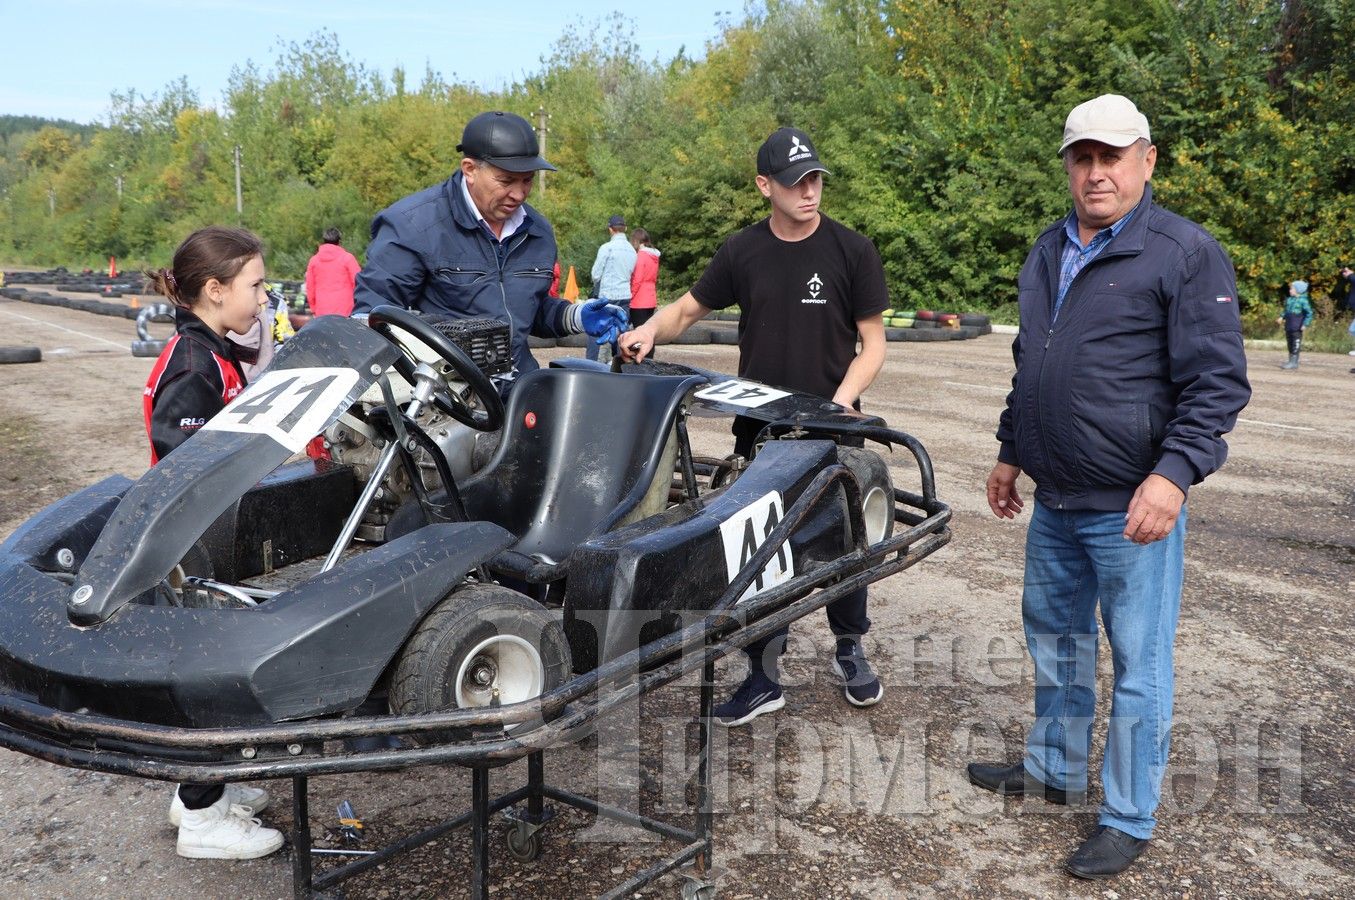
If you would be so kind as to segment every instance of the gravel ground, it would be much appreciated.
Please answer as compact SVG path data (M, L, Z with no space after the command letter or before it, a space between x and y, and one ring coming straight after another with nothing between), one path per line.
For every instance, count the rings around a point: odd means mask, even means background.
M939 495L954 508L954 541L932 558L872 588L871 658L888 688L883 703L864 711L848 706L829 672L831 634L817 613L795 627L786 661L787 708L747 728L716 734L716 851L721 897L1192 897L1351 896L1355 891L1351 685L1355 587L1354 375L1346 356L1307 354L1298 373L1280 372L1281 351L1251 351L1254 399L1232 437L1230 462L1191 496L1185 595L1177 645L1176 732L1157 838L1136 868L1109 884L1083 884L1064 875L1059 864L1095 824L1095 806L1072 811L978 792L963 777L966 760L1016 758L1030 713L1031 671L1021 638L1019 600L1025 521L999 522L987 512L981 488L996 451L992 435L1010 374L1010 336L959 342L896 345L865 406L924 441L936 465ZM243 863L189 862L174 856L166 785L61 768L0 751L0 808L8 823L0 864L6 897L284 897L290 894L290 856ZM0 367L0 535L6 535L41 506L113 472L137 476L148 464L139 395L152 361L129 356L132 322L0 299L5 345L40 345L43 363ZM570 788L682 818L693 764L695 689L687 682L654 693L595 739L548 755L547 776ZM494 896L559 898L592 895L638 871L664 847L570 810L548 825L544 853L534 864L515 863L494 844ZM403 836L461 810L470 792L464 770L429 768L398 774L314 780L311 831L324 844L337 800L348 798L366 819L374 842ZM459 833L344 886L350 898L466 896L469 840ZM662 357L733 372L733 347L664 347ZM727 441L717 424L697 421L699 448L723 454ZM276 782L268 824L290 826L287 784ZM670 876L636 896L675 897L679 882ZM496 786L514 786L524 772L520 764L493 772ZM740 663L721 665L721 693L741 678ZM892 458L896 484L916 483L905 459ZM1108 654L1102 654L1101 693L1109 688Z

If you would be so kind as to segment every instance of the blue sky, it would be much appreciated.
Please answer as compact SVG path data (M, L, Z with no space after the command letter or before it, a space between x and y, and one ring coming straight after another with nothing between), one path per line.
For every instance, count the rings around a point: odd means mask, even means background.
M299 42L321 29L336 32L342 49L354 59L388 76L393 68L403 65L415 85L429 63L449 81L473 82L492 89L508 85L539 69L541 58L571 23L591 30L617 9L633 22L635 40L644 58L669 60L684 45L689 56L703 56L705 42L718 34L717 17L742 17L742 0L686 0L682 4L660 2L624 7L615 0L514 0L510 3L419 0L334 0L298 2L245 0L0 0L0 113L39 115L85 122L104 119L112 90L151 94L183 75L207 105L217 104L232 68L251 60L267 71L275 60L279 42Z

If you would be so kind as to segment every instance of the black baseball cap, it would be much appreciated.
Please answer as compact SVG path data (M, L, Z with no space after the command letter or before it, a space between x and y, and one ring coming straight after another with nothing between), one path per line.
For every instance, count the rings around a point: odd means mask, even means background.
M821 172L831 174L822 164L809 138L803 131L790 127L782 127L771 134L759 149L757 159L757 174L773 178L784 187L792 187L811 172Z
M467 157L480 160L510 172L520 173L542 170L557 171L557 169L541 157L536 133L528 121L514 114L500 111L480 113L466 124L458 150Z

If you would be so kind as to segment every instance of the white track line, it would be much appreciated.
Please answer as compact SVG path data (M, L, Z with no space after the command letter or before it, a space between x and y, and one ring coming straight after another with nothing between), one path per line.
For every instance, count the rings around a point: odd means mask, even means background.
M1295 431L1314 432L1319 430L1311 427L1287 425L1243 418L1239 418L1237 422ZM942 384L959 387L971 388L1004 393L1008 392L1008 388L999 388L993 386L946 381Z
M129 349L129 343L119 343L80 331L29 317L6 310L0 310L0 312L11 317L40 325L44 325L84 337L122 349Z
M981 385L948 381L944 381L943 384L953 386L977 389L996 392L1000 392L1005 394L1009 392L1010 387L998 387L990 385Z
M1311 427L1286 425L1242 418L1237 418L1238 422L1276 428L1290 430L1296 430L1310 432L1318 431Z

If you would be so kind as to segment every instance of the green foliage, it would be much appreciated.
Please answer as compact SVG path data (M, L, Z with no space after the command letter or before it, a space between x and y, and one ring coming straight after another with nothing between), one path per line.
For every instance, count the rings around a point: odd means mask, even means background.
M619 15L568 29L525 82L497 92L397 70L386 77L349 58L330 32L278 47L271 67L237 66L219 109L208 109L183 79L153 95L113 94L107 127L0 116L0 253L29 263L91 265L117 254L128 265L162 263L188 230L212 222L241 223L262 233L274 275L299 276L324 227L337 225L361 259L372 215L401 196L440 183L457 167L460 128L476 113L498 107L532 118L543 107L550 115L546 154L559 168L531 200L556 226L562 266L575 265L587 290L588 270L614 212L649 230L664 253L660 294L676 297L694 282L724 237L767 213L753 182L755 148L772 128L792 123L813 134L829 167L824 211L871 236L881 251L895 306L987 310L1011 320L1015 278L1036 233L1069 210L1065 177L1055 154L1067 110L1084 99L1110 90L1132 96L1150 119L1159 152L1154 188L1159 201L1211 229L1233 257L1248 329L1268 334L1281 287L1300 275L1312 282L1321 320L1333 321L1329 295L1355 229L1355 79L1348 62L1355 7L1349 0L1086 0L1072 16L1064 0L768 0L725 22L698 62L685 52L668 61L641 58L630 21ZM233 147L241 147L244 215L235 212Z

